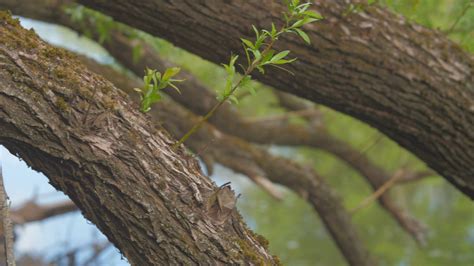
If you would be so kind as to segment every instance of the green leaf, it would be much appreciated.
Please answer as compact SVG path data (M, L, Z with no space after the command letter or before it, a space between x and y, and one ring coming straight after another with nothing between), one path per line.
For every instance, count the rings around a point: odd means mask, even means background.
M285 51L280 52L274 56L273 57L270 61L271 63L272 61L272 63L281 59L282 59L287 56L290 52L289 50L285 50Z
M303 19L299 19L301 20L298 20L294 23L293 24L290 28L296 28L300 27L305 24L304 22L306 21Z
M255 42L254 47L255 45L255 49L259 49L264 42L267 37L268 37L268 33L266 32L262 32L261 36L260 34L259 36Z
M244 44L243 43L244 49L244 50L246 57L248 65L252 64L251 63L251 61L250 57L249 52L248 52L250 48L246 48ZM243 69L245 69L244 67Z
M236 61L237 61L237 60L239 56L237 55L232 55L231 58L229 65L232 66L234 66Z
M256 25L252 25L252 27L255 33L256 37L257 40L260 36L260 34L258 30L255 26Z
M252 49L256 49L255 48L254 44L250 41L246 39L242 38L241 39L241 40L244 44L245 45L250 48Z
M231 101L232 103L236 104L240 103L239 102L236 96L234 95L229 95L229 97L228 97Z
M271 33L272 39L276 39L275 38L277 34L277 30L275 25L272 21L272 28Z
M307 3L302 4L297 7L299 15L300 14L304 13L307 9L308 9L311 4L312 3L307 2Z
M312 18L320 20L325 18L321 15L321 14L317 12L312 10L308 10L308 11L303 12L303 14Z
M303 31L300 29L296 28L294 29L297 33L307 44L311 44L311 41L308 35Z
M249 83L251 81L251 77L252 76L249 75L245 76L242 80L240 84L241 87L246 87Z
M272 61L272 64L279 65L291 63L297 60L295 59L297 58L294 58L289 60L283 59L276 61Z
M266 62L271 60L272 59L275 52L275 50L272 50L268 51L265 55L261 60L260 64L265 64Z
M174 89L180 94L181 94L181 92L177 86L172 83L167 84Z
M315 22L319 20L320 19L317 19L309 17L305 17L303 23L303 25Z
M255 60L253 61L259 61L261 58L262 57L260 51L258 50L251 50L252 54L253 53Z
M179 73L181 69L178 67L171 67L173 68L168 68L163 75L162 80L167 81L171 78L178 74Z

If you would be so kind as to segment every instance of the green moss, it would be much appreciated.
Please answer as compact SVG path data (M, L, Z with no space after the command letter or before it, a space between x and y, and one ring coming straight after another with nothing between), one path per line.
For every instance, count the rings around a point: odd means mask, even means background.
M100 88L101 90L104 94L108 94L112 91L112 87L110 86L105 85Z
M72 54L64 49L54 47L50 46L46 46L42 51L42 54L46 57L51 58L70 59L75 59L76 57Z
M68 111L69 109L69 107L65 100L62 97L58 96L57 95L56 102L56 106L62 111Z
M111 110L115 110L117 107L117 105L115 101L111 98L107 97L104 101L104 107L107 109Z
M246 260L256 265L265 265L265 263L259 254L255 252L255 250L245 241L241 239L236 239L236 241L235 241L239 246L243 252L243 254Z
M53 73L56 77L60 79L64 79L68 76L67 73L64 68L58 67L54 69Z
M14 26L20 26L20 24L19 19L13 18L12 19L12 15L10 11L0 11L0 22L3 24L8 24Z
M259 234L255 233L255 232L248 228L247 228L249 233L251 234L254 239L256 239L259 244L267 250L268 250L269 245L269 241L263 236Z

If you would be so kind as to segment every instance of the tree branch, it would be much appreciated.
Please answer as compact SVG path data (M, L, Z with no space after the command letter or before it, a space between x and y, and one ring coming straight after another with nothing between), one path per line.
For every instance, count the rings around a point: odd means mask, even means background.
M256 147L241 139L223 133L208 123L204 123L202 127L195 134L193 138L188 139L186 145L196 152L200 152L201 156L209 158L251 178L256 182L261 182L256 178L264 178L287 187L309 202L322 219L326 227L348 262L352 265L370 265L374 263L362 242L359 238L348 214L337 195L311 167L304 166L282 157L273 155L261 148ZM155 123L162 123L165 128L174 135L179 137L200 118L178 104L164 98L150 112ZM137 94L131 89L140 85L136 84L129 80L125 82L123 76L106 67L95 64L88 59L87 66L114 82L116 86L121 87L138 102ZM205 151L200 150L203 146L207 146ZM212 146L207 144L212 142Z
M369 6L361 12L344 15L347 5L346 1L319 1L314 1L316 9L326 18L323 22L305 29L313 42L310 47L302 47L295 37L282 39L278 47L291 50L300 61L288 67L296 76L275 70L269 70L267 75L255 76L264 83L322 104L360 119L376 128L416 155L467 195L474 199L474 170L471 166L474 156L474 58L440 33L408 22L401 17L377 6ZM83 4L110 15L117 20L157 36L170 40L175 44L213 62L220 63L226 61L230 50L241 55L239 38L248 36L251 32L249 25L260 27L268 26L271 21L278 21L284 5L277 3L268 6L268 1L252 0L216 1L212 0L172 2L161 0L143 0L138 7L134 1L124 0L117 2L90 0L79 0Z
M159 263L183 264L208 263L240 264L247 262L275 264L275 260L245 225L235 208L224 214L219 212L212 214L208 211L217 203L209 199L218 189L208 178L202 175L194 159L186 157L182 150L174 151L170 146L174 141L163 129L150 125L148 118L129 106L129 99L109 82L85 69L72 55L63 50L52 47L41 41L33 32L25 30L5 12L0 12L0 65L0 143L35 169L45 173L56 188L64 191L92 222L122 251L133 265L155 265ZM88 105L92 105L91 118L86 125L82 123Z
M9 201L4 185L1 161L0 164L0 204L2 209L1 212L2 221L4 234L3 233L4 239L4 245L5 251L6 265L10 266L14 266L16 265L14 253L14 244L13 227L12 222L10 218Z

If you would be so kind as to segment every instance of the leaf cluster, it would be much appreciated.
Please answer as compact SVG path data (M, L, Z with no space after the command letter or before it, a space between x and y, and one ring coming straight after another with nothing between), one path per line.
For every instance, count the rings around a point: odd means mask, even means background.
M176 82L180 82L184 81L172 78L177 75L180 71L180 67L172 67L174 68L169 68L162 74L156 70L146 68L145 75L143 78L144 83L143 88L135 88L134 90L140 93L141 99L140 107L140 111L144 113L150 111L152 104L161 100L162 96L161 91L167 87L171 87L180 92L178 88L174 83Z
M286 24L284 32L296 33L298 35L308 44L312 43L311 42L309 36L300 28L303 26L323 19L323 16L317 12L313 10L308 10L312 3L308 2L302 4L300 0L283 0L287 6L287 11L283 14Z
M261 74L265 74L265 66L272 66L290 72L281 65L288 64L294 62L297 58L288 58L290 50L278 51L272 49L274 43L283 33L294 33L300 36L306 43L310 44L310 38L304 31L302 27L307 24L323 19L321 15L315 11L309 9L311 2L300 3L300 0L283 0L287 6L287 10L283 14L285 25L278 30L273 22L270 30L265 29L259 30L256 26L252 25L255 36L254 42L246 38L241 38L242 45L246 56L247 63L246 67L240 65L244 73L242 79L234 86L234 79L236 75L235 64L239 56L232 55L229 64L223 64L227 74L226 86L219 94L217 98L221 101L229 100L235 103L239 102L232 93L240 87L247 88L251 94L255 94L255 89L249 85L251 78L250 73L256 68Z

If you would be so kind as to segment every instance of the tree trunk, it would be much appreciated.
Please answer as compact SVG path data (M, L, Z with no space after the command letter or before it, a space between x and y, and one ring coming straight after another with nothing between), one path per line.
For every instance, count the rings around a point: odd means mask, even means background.
M295 76L276 70L269 70L267 76L256 75L258 79L265 83L338 110L360 119L375 127L412 152L474 200L474 120L474 58L438 32L414 25L382 8L371 6L365 8L362 12L343 15L348 7L343 0L333 1L315 1L315 8L327 18L323 21L305 28L313 42L311 46L305 46L295 36L285 37L278 43L277 48L290 50L300 59L289 67ZM216 63L227 62L230 52L238 53L241 49L239 37L251 37L250 25L254 24L258 27L268 27L271 21L278 22L283 6L270 0L186 1L144 0L139 3L130 0L110 1L80 0L79 2L110 15L116 19L157 36L164 37L179 46Z
M185 154L182 149L174 150L170 147L174 141L163 129L152 126L147 117L137 112L137 107L131 105L129 99L109 82L87 70L69 53L45 44L31 31L24 30L6 12L0 12L0 137L0 143L23 159L31 166L47 175L52 185L65 192L91 221L120 249L133 265L185 264L276 264L277 260L269 254L261 237L254 234L246 227L234 206L235 196L228 187L218 188L206 177L202 175L196 161Z

